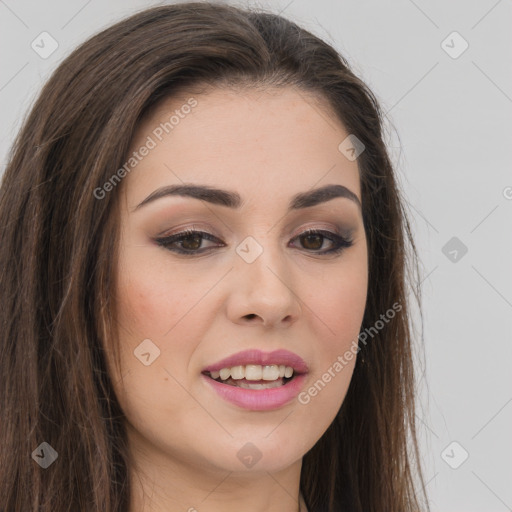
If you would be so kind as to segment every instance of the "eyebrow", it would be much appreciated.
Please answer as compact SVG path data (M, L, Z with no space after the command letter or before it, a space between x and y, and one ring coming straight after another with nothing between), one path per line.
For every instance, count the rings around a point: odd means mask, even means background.
M193 184L182 184L166 186L157 189L144 199L133 211L136 211L145 205L163 197L174 196L189 197L201 200L217 205L225 206L230 208L237 209L241 207L243 202L240 196L237 192L225 190L203 185ZM361 203L356 194L343 185L327 185L322 187L297 194L293 196L289 204L288 211L311 207L331 200L335 198L346 198L356 203L361 210Z

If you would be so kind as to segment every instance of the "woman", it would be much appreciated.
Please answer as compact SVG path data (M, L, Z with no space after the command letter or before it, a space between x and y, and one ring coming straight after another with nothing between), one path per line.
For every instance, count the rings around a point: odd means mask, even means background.
M414 380L406 280L408 256L414 260L414 246L382 135L382 116L374 96L330 45L281 17L228 6L190 3L148 9L107 29L80 46L60 65L43 90L16 140L0 191L2 323L1 509L12 511L180 511L417 511L422 507L413 481L417 474L424 494L414 422ZM407 435L412 435L412 454L407 449Z

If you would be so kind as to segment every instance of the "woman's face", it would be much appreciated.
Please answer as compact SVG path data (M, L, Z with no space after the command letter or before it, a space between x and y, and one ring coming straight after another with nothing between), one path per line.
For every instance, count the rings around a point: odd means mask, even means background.
M168 100L140 125L134 142L132 168L121 183L121 235L116 295L121 351L122 373L114 375L116 392L128 421L130 442L140 456L166 464L219 472L279 471L296 463L318 441L338 412L346 394L356 360L343 355L354 352L366 302L367 286L367 248L360 204L361 198L357 160L347 158L338 147L349 135L335 117L311 97L289 88L260 91L231 92L220 90ZM161 192L176 186L198 187L167 195ZM293 378L282 382L281 374L289 375L290 370L279 366L294 368Z

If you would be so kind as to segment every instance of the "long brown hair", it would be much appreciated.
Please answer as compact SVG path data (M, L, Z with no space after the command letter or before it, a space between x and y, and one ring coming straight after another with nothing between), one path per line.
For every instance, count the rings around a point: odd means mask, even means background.
M109 512L129 509L128 450L122 412L113 390L103 346L116 342L114 279L118 246L117 187L98 200L94 193L125 163L133 136L142 117L161 100L195 85L282 87L292 86L325 99L350 134L354 134L366 147L358 159L369 260L369 289L362 329L368 329L397 302L402 309L362 346L347 395L337 416L323 436L303 458L300 486L310 512L368 511L405 512L421 510L419 489L425 494L415 427L415 389L408 284L419 302L419 285L414 280L417 258L405 210L383 139L383 115L373 94L332 47L299 26L275 14L206 3L184 3L148 9L118 23L89 39L64 60L44 87L14 143L0 190L0 347L2 358L0 373L0 509L10 512L100 510ZM59 454L57 460L45 470L35 462L34 451L45 441Z

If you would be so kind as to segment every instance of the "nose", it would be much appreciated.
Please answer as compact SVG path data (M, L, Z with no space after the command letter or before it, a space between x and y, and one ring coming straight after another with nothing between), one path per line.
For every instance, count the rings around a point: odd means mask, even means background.
M300 317L302 310L300 298L293 288L293 277L284 260L284 256L266 248L260 256L250 263L237 256L234 269L231 273L231 291L227 306L227 313L231 321L238 324L252 324L267 327L288 327Z

